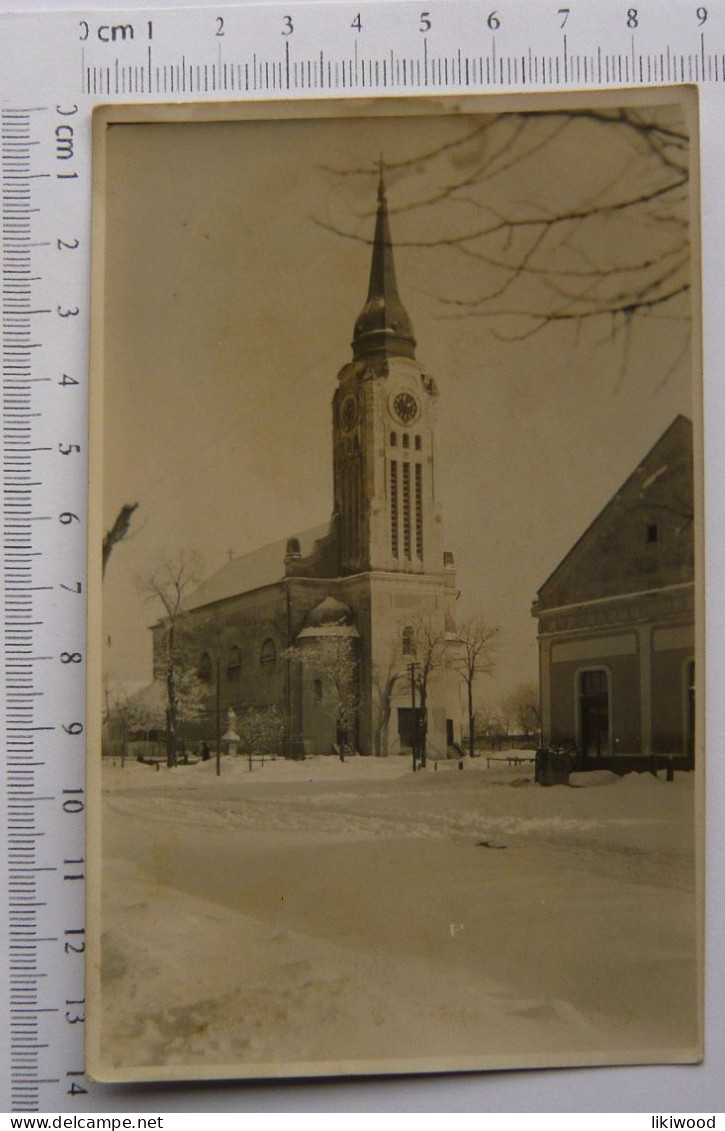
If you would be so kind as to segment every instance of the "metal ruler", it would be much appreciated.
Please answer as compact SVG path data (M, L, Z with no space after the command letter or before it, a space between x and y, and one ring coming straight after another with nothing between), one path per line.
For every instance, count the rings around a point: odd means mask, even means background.
M2 1069L12 1110L77 1111L98 1109L100 1092L83 1076L85 549L86 418L88 387L90 182L90 113L96 104L115 101L329 97L693 82L725 92L725 10L691 0L486 0L362 0L302 3L264 5L6 14L0 18L0 116L2 188L3 629L3 708L6 834L3 846L8 944L6 981L1 1002L9 1043ZM725 241L711 218L710 239Z

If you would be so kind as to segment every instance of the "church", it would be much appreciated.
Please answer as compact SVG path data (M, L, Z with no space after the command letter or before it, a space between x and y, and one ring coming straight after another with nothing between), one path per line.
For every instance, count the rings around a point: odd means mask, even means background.
M199 678L208 686L207 719L194 729L211 742L217 689L222 712L274 707L285 726L284 747L288 756L330 752L344 742L365 756L408 752L424 728L428 758L444 758L460 737L459 678L445 663L455 643L456 572L453 555L444 548L441 514L435 491L437 385L417 360L413 325L398 293L384 180L381 173L367 298L354 325L351 359L341 368L332 400L333 509L329 526L294 535L228 562L189 597L186 604L193 659ZM163 678L164 624L153 625L155 679Z

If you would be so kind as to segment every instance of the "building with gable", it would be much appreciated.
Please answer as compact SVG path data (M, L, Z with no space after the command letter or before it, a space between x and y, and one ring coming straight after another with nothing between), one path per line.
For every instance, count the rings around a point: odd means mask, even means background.
M345 738L363 754L399 753L411 747L413 719L409 665L414 662L419 627L423 622L434 636L454 641L456 580L453 556L444 551L440 509L435 495L434 446L438 389L417 360L413 326L398 293L384 182L381 174L367 299L354 326L351 360L341 368L332 402L333 514L328 526L291 537L229 562L199 587L187 603L188 618L201 679L209 684L210 719L218 669L222 711L275 706L285 722L288 753L327 752L342 738L330 703L333 690L311 657L338 646L355 655L356 718ZM427 747L431 757L445 757L448 747L459 738L458 680L442 667L433 673L427 691ZM153 626L155 678L163 677L163 625Z
M690 759L694 756L695 696L694 502L692 423L679 415L538 591L531 613L538 619L543 746L575 743L582 758L591 760L621 755L678 755Z

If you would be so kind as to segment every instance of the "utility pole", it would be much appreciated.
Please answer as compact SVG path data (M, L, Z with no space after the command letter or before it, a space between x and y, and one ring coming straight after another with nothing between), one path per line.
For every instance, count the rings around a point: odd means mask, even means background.
M409 663L411 694L412 716L412 721L413 725L412 730L413 735L412 740L412 767L414 773L417 769L417 760L419 731L415 689L416 689L416 672L419 665L416 661Z
M420 769L427 769L427 710L425 704L427 701L427 694L425 697L423 687L421 687L421 704L419 710L418 721Z
M220 667L221 661L217 657L216 666L216 776L220 776L221 768L221 708L220 703L221 697L220 690Z

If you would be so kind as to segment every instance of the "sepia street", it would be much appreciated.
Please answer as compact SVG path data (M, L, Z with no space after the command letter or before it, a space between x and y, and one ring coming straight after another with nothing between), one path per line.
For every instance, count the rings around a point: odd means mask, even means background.
M294 1074L296 1064L367 1072L382 1057L388 1071L447 1056L471 1067L510 1056L566 1063L657 1059L655 1049L685 1050L696 1043L693 860L693 775L677 775L673 784L649 775L574 774L571 787L534 786L532 764L502 761L448 762L414 775L404 758L256 762L251 774L244 759L224 759L219 779L213 761L159 772L136 763L104 767L104 1031L109 1065L237 1064L251 1076L255 1065L275 1062L281 1074Z

